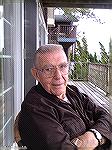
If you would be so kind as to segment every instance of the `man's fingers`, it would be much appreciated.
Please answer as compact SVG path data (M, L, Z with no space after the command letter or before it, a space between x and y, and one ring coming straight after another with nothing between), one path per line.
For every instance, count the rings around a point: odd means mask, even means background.
M81 147L82 143L82 141L78 138L74 138L72 141L72 143L78 147Z

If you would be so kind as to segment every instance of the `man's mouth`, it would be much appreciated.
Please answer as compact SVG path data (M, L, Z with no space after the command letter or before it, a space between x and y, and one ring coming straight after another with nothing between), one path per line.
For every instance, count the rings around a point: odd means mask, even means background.
M64 84L62 83L58 83L60 84L51 84L54 86L60 86Z

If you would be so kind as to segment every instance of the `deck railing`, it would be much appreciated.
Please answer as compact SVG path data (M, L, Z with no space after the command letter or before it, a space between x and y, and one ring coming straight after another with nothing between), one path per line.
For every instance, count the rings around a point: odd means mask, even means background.
M48 39L48 43L55 44L57 44L58 43L57 38L58 28L50 28L49 30Z
M69 71L70 69L69 74L71 79L74 80L81 80L79 81L83 80L81 81L87 81L88 79L88 63L82 62L74 62L70 63L70 67Z
M76 38L76 26L64 25L58 25L58 27L54 28L49 28L49 33L48 37L49 41L47 42L52 43L58 43L58 38L62 37L61 38L67 37L70 38Z
M107 94L111 94L112 96L112 76L111 78L112 74L111 75L112 71L112 66L108 64L97 64L91 63L77 62L79 63L74 63L74 65L70 66L70 71L69 75L72 80L80 81L83 80L81 81L86 81L90 82L96 86L97 87L104 91Z
M107 64L93 64L89 63L89 70L88 77L88 81L92 83L96 86L100 88L102 90L107 94L108 94L109 79L109 65Z

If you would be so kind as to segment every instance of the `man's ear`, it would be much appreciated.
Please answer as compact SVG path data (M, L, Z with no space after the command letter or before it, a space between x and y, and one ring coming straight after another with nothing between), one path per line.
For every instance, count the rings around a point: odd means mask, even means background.
M38 80L39 76L38 77L37 69L33 68L31 68L31 73L33 77L37 80Z

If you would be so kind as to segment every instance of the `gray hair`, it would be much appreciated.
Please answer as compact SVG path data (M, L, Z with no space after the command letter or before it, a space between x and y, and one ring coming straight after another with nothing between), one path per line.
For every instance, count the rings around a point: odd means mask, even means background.
M57 51L64 51L63 47L61 46L63 45L55 44L45 44L47 45L43 45L38 48L35 52L33 62L35 67L37 63L36 56L39 54L51 53Z

